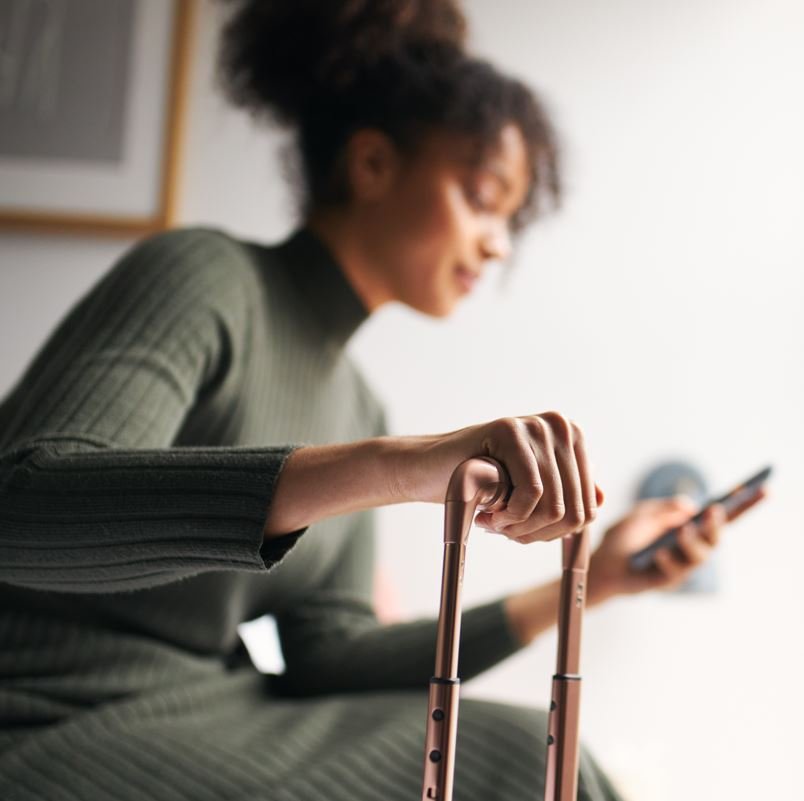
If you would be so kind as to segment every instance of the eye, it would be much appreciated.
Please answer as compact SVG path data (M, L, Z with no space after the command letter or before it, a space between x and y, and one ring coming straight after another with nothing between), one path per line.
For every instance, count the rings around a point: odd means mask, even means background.
M487 211L483 198L480 193L473 189L467 188L464 193L470 205L475 209L481 211Z
M496 209L499 201L498 194L495 189L493 183L486 181L475 181L467 182L464 186L464 193L468 201L473 207L479 211L487 213L493 213Z

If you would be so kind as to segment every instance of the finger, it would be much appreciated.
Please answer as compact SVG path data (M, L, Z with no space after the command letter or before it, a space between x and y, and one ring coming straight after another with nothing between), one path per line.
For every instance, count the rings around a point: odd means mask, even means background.
M543 476L537 459L531 444L531 437L521 418L505 418L499 421L501 428L499 436L502 445L500 461L505 465L511 479L511 492L504 508L491 516L497 527L505 520L526 520L543 495L545 488L545 480L550 476Z
M643 499L635 504L635 511L651 516L661 515L668 518L678 518L685 519L692 516L698 511L699 507L691 498L685 495L677 495L668 497Z
M485 530L490 530L490 520L491 514L481 511L476 514L473 523L476 526Z
M682 574L685 569L684 565L680 564L678 558L674 556L669 548L662 548L654 554L654 566L659 575L665 579L665 582L674 582L680 580Z
M535 542L547 542L562 538L568 534L564 531L564 527L555 526L551 526L545 529L542 529L535 533L526 534L510 538L519 544L529 544Z
M580 478L585 517L585 523L591 522L597 516L597 488L593 480L591 464L586 451L585 439L582 431L576 424L572 423L574 455Z
M560 479L556 486L554 501L550 503L550 491L545 482L545 494L530 521L504 528L505 535L524 543L535 539L547 540L577 531L587 522L582 485L574 449L574 431L571 423L557 412L548 412L539 416L545 425L545 441L549 447L543 455L545 462L550 461L549 443L553 444L551 467L555 463Z
M559 468L553 459L550 465L543 465L543 470L554 472L556 477L553 487L548 489L548 482L545 482L545 492L531 517L527 520L517 523L504 523L496 524L498 531L513 540L520 542L531 542L552 540L567 533L564 523L564 500ZM528 537L526 541L521 538Z
M547 443L548 429L539 418L535 416L531 418L505 418L499 421L499 431L497 437L502 446L498 457L509 472L512 490L505 508L485 518L490 527L501 531L505 525L527 521L546 495L554 493L554 485L558 478L557 468L552 469L548 462L540 463L539 456L547 451L552 452L552 443ZM489 454L496 457L493 451Z
M599 486L595 484L596 502L598 507L602 506L605 500L605 494Z
M719 541L723 525L726 521L726 514L722 505L718 504L709 508L698 528L698 535L712 546L716 546Z
M518 418L530 457L536 467L540 480L541 492L538 497L521 492L518 498L518 506L514 507L512 503L517 493L516 484L507 508L493 514L491 523L493 527L510 537L515 538L520 535L542 529L564 518L564 494L561 473L555 457L552 429L539 415L526 418Z
M565 507L564 492L561 472L552 447L548 447L543 453L537 455L540 471L544 478L544 492L529 518L513 523L495 520L493 524L502 533L512 539L518 540L523 536L535 534L534 539L548 540L560 535L559 531L566 533L560 527L565 515Z
M563 492L564 517L561 522L566 526L566 533L573 533L586 524L587 514L587 503L584 495L583 480L576 457L573 430L570 423L557 415L552 422L555 455L561 477Z
M703 563L707 559L711 552L712 548L705 540L701 539L693 525L685 525L680 530L676 543L677 554L673 554L681 566L696 566Z

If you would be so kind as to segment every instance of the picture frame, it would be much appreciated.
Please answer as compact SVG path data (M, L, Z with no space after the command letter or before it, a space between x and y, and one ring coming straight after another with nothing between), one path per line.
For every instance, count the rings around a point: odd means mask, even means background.
M7 0L0 14L0 43L4 68L0 72L0 229L32 232L132 237L168 228L175 222L196 0Z

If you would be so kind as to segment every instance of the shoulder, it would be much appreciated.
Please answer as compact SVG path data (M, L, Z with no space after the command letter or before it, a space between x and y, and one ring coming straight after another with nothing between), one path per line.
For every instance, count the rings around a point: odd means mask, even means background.
M201 277L223 275L234 281L254 272L253 262L244 243L221 229L201 227L188 227L172 229L158 233L139 241L125 254L116 267L121 272L143 271L151 273L179 273L189 276Z
M153 305L160 297L171 298L173 308L213 307L221 311L229 309L238 314L252 303L257 285L256 270L248 248L244 243L222 230L213 228L187 227L163 231L136 242L112 267L103 278L98 289L102 294L116 298L123 296L140 299L145 306Z

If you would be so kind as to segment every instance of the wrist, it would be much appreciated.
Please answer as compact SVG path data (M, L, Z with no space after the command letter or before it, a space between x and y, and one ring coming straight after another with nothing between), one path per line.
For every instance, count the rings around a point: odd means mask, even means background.
M589 608L599 605L617 596L620 592L613 580L609 579L602 575L595 569L594 562L590 560L590 564L587 576L587 581L585 606Z
M277 537L303 528L323 519L400 502L400 494L393 468L397 448L393 437L378 437L361 441L320 446L306 446L298 448L289 455L277 480L264 529L265 538Z
M481 453L479 443L475 445L466 434L467 428L446 434L393 437L392 473L395 494L399 502L422 502L443 503L447 487L453 472L461 462Z
M416 435L390 437L388 461L391 487L390 491L398 503L414 502L424 500L421 479L424 472L421 468L424 454L431 444L432 437Z

